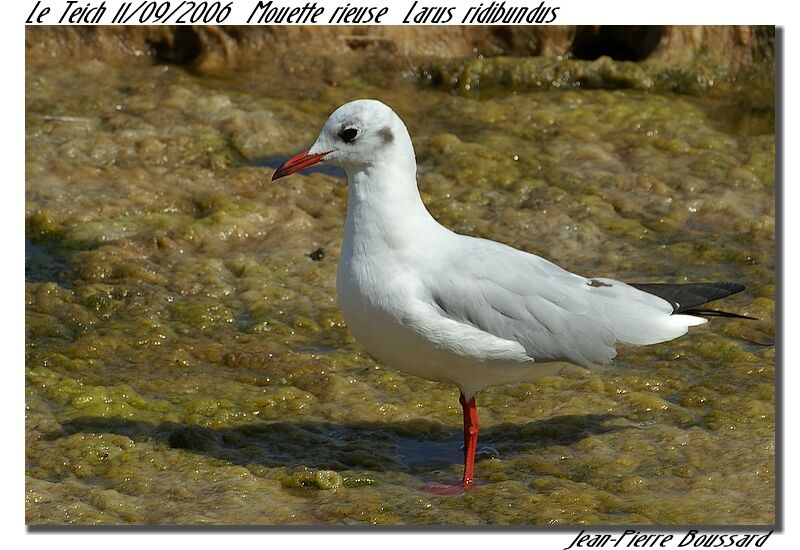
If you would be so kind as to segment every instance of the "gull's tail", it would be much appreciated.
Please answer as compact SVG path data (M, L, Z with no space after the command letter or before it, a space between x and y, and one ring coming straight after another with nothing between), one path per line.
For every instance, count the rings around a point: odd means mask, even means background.
M674 314L683 314L710 317L714 316L739 318L755 320L755 318L744 315L724 311L705 309L699 309L698 306L736 294L746 289L743 285L729 282L713 283L660 284L648 284L628 283L632 286L640 290L664 299L672 305Z

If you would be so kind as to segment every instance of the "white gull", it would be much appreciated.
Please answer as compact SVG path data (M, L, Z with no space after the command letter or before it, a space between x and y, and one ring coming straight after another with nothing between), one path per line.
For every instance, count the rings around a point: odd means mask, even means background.
M465 468L461 486L430 484L431 493L453 494L472 487L478 428L475 394L486 386L525 381L561 372L566 363L587 367L608 362L616 355L615 343L646 345L667 341L685 334L689 327L707 322L701 315L721 314L696 307L742 290L744 286L731 283L708 283L677 285L631 285L613 279L575 275L545 259L493 241L458 234L437 223L423 204L417 186L415 153L405 124L389 107L378 101L363 99L344 104L329 117L313 147L287 161L274 172L273 181L325 160L345 169L349 187L345 230L337 277L338 298L345 320L356 339L369 353L384 364L432 380L457 384L464 413Z

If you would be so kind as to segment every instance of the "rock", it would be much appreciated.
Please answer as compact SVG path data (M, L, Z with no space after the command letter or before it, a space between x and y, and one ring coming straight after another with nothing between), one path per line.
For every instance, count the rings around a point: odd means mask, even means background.
M384 51L396 57L433 57L444 58L482 56L541 56L547 58L573 57L591 60L605 55L615 60L646 61L668 64L684 63L700 57L709 62L731 68L772 60L774 48L774 27L768 26L382 26L345 26L92 26L31 26L26 28L26 50L29 57L43 56L47 57L70 56L125 59L136 58L191 65L199 71L213 71L260 59L268 52L271 57L300 53L329 57L369 51Z

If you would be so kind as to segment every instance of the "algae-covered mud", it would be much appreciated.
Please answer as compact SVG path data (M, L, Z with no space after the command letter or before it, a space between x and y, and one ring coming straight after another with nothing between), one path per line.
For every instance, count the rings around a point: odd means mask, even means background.
M714 74L611 61L537 61L530 58L402 59L366 49L331 66L320 57L287 56L211 74L143 60L126 63L87 58L29 58L26 71L26 316L27 521L32 524L618 524L767 524L775 522L775 157L773 81L762 73ZM334 170L313 171L270 183L273 167L311 143L332 109L359 96L378 98L392 106L407 123L416 147L422 196L435 218L459 232L490 238L545 256L578 273L640 282L737 281L748 287L724 305L759 320L717 319L676 341L643 348L622 347L612 367L484 390L478 397L482 427L475 489L463 497L435 497L421 490L429 481L455 482L461 474L459 390L396 372L369 359L349 334L336 304L335 273L346 204L346 181Z

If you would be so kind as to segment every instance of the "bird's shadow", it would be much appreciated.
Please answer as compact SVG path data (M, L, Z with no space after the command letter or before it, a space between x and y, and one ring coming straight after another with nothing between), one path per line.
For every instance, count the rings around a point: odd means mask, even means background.
M261 422L217 429L195 425L166 422L155 424L119 418L79 417L61 424L65 435L80 433L109 433L123 435L135 441L149 441L244 466L283 467L290 469L301 467L342 471L346 470L397 471L424 476L434 470L463 462L463 435L460 429L443 424L425 423L421 429L419 422L349 422L339 423L302 420ZM636 427L617 415L567 415L521 424L500 424L481 430L481 445L490 445L493 452L483 455L504 458L554 445L571 445L587 437Z

